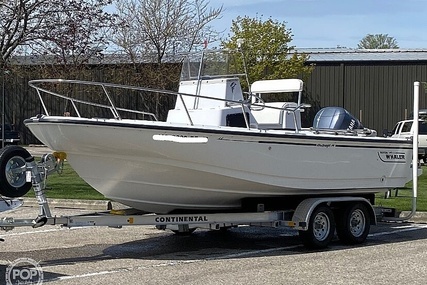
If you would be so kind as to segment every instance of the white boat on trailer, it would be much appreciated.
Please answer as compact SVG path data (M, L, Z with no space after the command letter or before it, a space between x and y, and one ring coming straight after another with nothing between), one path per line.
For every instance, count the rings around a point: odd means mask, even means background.
M303 83L300 79L265 80L252 83L246 97L241 88L239 77L246 74L228 74L205 73L207 65L229 70L223 66L234 62L229 55L212 57L204 50L196 63L190 57L184 63L178 92L106 83L56 79L32 80L29 85L36 89L45 113L25 120L25 124L38 139L68 161L75 171L89 184L108 198L145 212L155 213L164 220L144 217L140 224L152 223L161 228L173 225L181 231L191 224L222 228L249 222L244 217L250 212L261 215L267 210L286 210L256 221L261 224L270 221L273 225L284 224L299 229L306 246L325 247L333 237L336 223L338 236L348 243L364 242L369 231L369 225L376 222L372 205L375 193L404 186L411 178L412 140L377 137L375 131L364 128L358 120L342 108L326 108L319 111L311 128L301 128L301 114L309 105L302 103ZM131 93L176 96L175 109L169 110L166 121L159 121L151 110L134 110L118 104L117 89ZM48 172L55 168L51 157L39 167L21 150L5 147L0 155L0 167L5 169L9 159L14 160L17 168L32 172L32 185L38 188L40 173ZM68 226L74 226L73 219L52 220L46 199L37 190L41 211L41 223L55 224L61 222ZM69 90L82 90L81 85L88 87L91 93L98 87L108 103L88 102ZM48 111L46 96L55 96L74 108L59 116ZM21 195L29 190L31 183L13 178L11 187L2 188L3 195L14 197ZM267 93L297 93L295 101L266 102L261 98ZM231 222L218 221L216 215L229 212L238 217ZM85 116L84 112L95 109L109 110L112 116L90 114ZM97 218L84 218L80 225L101 225ZM203 213L202 220L189 222L188 218L193 213ZM64 85L69 95L58 93L58 85ZM16 177L19 171L11 169L12 176ZM127 216L120 224L129 224ZM194 74L193 66L200 67ZM91 106L85 110L83 105Z
M204 53L197 63L185 61L178 92L153 90L137 87L69 80L33 80L29 85L37 89L42 103L48 94L68 100L75 116L53 116L44 104L44 114L25 120L25 124L38 139L54 151L66 153L70 164L85 181L108 198L147 212L168 213L177 210L237 210L243 208L242 199L293 196L370 194L404 186L411 177L411 159L412 143L407 140L397 140L375 136L373 131L361 127L357 120L340 107L320 111L312 129L301 129L301 112L308 106L302 103L303 81L296 79L266 80L254 82L251 86L249 98L245 98L240 86L239 74L214 74L206 75L200 70L192 74L187 72L195 65L205 67L213 64L205 61L211 58ZM129 113L127 109L116 105L110 95L120 88L155 94L161 93L177 97L175 108L169 111L166 121L156 121L154 114L149 114L149 120L135 120L125 115L140 113L148 114L149 110L139 110ZM83 110L77 109L83 102L48 89L58 84L66 85L65 90L69 90L81 84L104 91L104 95L111 104L104 107L112 111L114 118L105 118L98 115L83 117ZM262 102L261 93L294 92L298 94L296 102ZM214 57L216 65L231 63Z

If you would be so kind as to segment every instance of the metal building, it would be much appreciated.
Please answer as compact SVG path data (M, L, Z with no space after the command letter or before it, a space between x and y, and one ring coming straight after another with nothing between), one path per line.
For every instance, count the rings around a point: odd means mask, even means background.
M337 48L335 49L300 49L296 51L307 53L310 57L308 64L314 64L314 70L307 82L307 99L319 107L332 106L340 106L345 108L361 120L365 127L377 130L380 136L385 128L391 130L396 122L409 116L412 111L413 101L413 81L427 82L427 49L380 49L374 50ZM420 108L427 108L427 97L423 89L420 94Z

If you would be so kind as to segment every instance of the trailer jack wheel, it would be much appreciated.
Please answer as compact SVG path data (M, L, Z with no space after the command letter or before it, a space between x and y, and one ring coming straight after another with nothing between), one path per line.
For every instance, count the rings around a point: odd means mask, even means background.
M346 208L338 213L337 218L337 234L339 238L343 243L348 244L358 244L363 243L366 239L369 233L370 229L370 215L366 206L362 203L355 203Z
M332 210L327 206L319 205L321 206L316 207L311 215L309 222L308 230L304 231L299 231L300 238L305 246L309 248L315 249L319 249L327 247L331 241L334 235L335 231L335 225L334 216Z
M0 150L0 194L4 196L13 198L17 197L21 197L25 195L32 187L32 183L26 181L26 165L27 159L32 158L29 152L25 149L19 146L9 145Z
M35 220L35 224L33 224L32 228L37 228L43 226L47 223L47 217L45 216L38 216Z

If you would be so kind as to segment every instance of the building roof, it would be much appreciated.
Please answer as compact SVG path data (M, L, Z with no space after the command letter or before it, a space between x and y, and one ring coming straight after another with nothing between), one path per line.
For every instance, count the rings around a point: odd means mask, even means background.
M427 49L361 49L339 48L295 48L294 51L307 54L309 56L308 63L325 62L354 62L397 61L423 61L427 62ZM53 55L45 55L39 56L35 55L21 56L13 56L10 63L20 65L24 64L28 65L51 64L57 61ZM101 58L92 58L86 63L93 64L116 64L131 63L130 58L124 54L106 54ZM174 55L166 54L164 58L164 62L180 62L182 59L182 55L178 54ZM156 62L156 58L155 55L146 55L143 57L138 57L138 62L143 63L149 63Z
M427 49L361 49L339 48L296 48L295 50L299 53L304 53L310 56L308 62L336 62L359 61L427 61Z

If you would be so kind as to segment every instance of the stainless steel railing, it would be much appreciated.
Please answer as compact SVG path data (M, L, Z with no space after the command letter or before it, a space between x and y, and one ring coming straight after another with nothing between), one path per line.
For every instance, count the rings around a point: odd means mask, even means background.
M115 120L123 120L119 112L125 112L149 116L154 120L159 121L155 113L119 107L114 102L108 88L115 88L136 91L150 92L154 94L163 94L177 97L181 101L190 125L194 125L188 108L183 97L187 96L196 98L220 101L224 102L229 106L234 105L238 105L241 107L247 129L250 129L250 123L246 112L250 111L254 107L263 109L264 108L287 111L293 112L295 117L295 112L298 110L307 106L303 104L300 106L289 108L284 108L273 106L269 106L262 103L255 103L251 102L250 97L253 95L249 93L249 100L232 100L200 95L181 93L173 91L142 87L99 82L76 80L54 79L29 80L29 86L35 89L37 93L43 109L46 115L49 116L50 114L42 94L48 94L69 101L78 117L82 117L81 113L76 103L102 108L109 109ZM97 103L86 100L75 98L50 90L45 84L71 84L91 86L97 86L101 89L108 102L108 104ZM298 133L298 127L295 119L295 129Z

